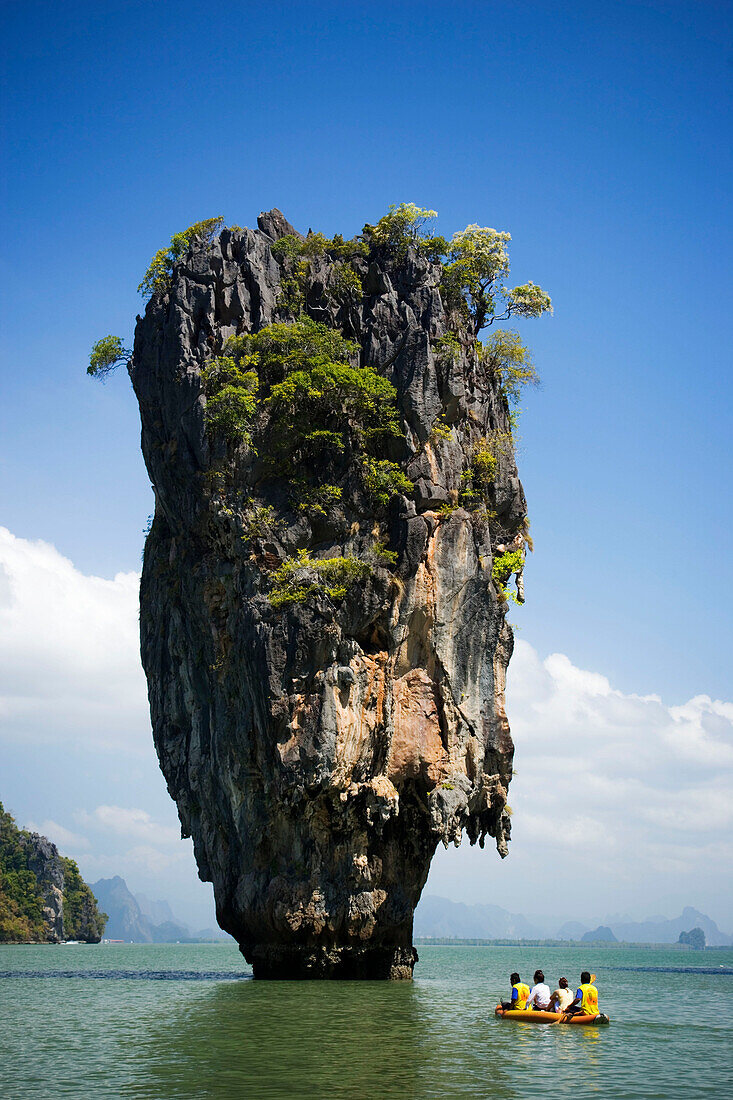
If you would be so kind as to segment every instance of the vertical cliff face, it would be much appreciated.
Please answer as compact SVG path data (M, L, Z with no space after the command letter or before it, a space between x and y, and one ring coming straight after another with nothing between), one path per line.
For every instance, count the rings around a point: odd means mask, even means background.
M410 977L413 968L412 919L437 844L491 838L505 855L510 822L505 808L513 751L504 705L505 671L513 648L504 590L491 575L498 556L523 545L525 503L513 456L506 398L469 338L444 339L449 324L439 290L441 268L412 246L396 257L378 249L350 258L358 292L337 293L344 265L327 252L311 259L297 309L355 342L354 365L374 368L394 385L402 433L384 446L414 487L379 501L365 492L348 452L300 471L313 491L327 482L339 488L329 506L295 504L283 477L268 464L266 414L254 423L255 444L222 441L207 421L206 368L229 337L296 319L289 297L295 263L271 253L277 238L299 236L277 211L259 217L259 230L224 230L216 243L192 251L175 269L170 289L153 297L137 327L131 376L141 409L143 450L157 502L146 546L141 594L141 636L156 748L185 833L193 838L201 878L213 881L219 923L237 939L256 976ZM480 508L465 491L478 447L493 439L492 476ZM316 563L345 557L367 564L339 591L324 586ZM298 567L298 600L272 600L274 579L288 561Z

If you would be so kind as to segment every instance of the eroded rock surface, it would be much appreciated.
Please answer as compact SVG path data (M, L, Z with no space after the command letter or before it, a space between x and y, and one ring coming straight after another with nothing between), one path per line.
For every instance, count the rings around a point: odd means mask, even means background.
M410 977L416 956L412 943L412 918L438 841L459 843L464 829L472 843L491 835L504 856L510 829L506 803L513 749L504 706L505 673L513 642L503 595L491 579L496 548L518 538L527 511L510 444L500 449L489 511L456 507L476 440L508 430L508 408L498 382L483 368L469 340L451 355L435 347L448 325L439 291L440 267L411 248L397 261L376 253L353 261L365 293L344 305L329 292L336 266L326 255L311 261L305 312L359 343L362 358L394 382L405 435L392 456L416 486L412 497L396 496L380 516L343 472L343 500L324 517L293 508L278 481L245 446L232 454L225 485L213 475L222 451L207 428L201 371L230 335L251 332L285 317L278 301L283 273L271 250L274 239L295 231L277 210L260 217L258 230L224 231L214 244L193 251L175 270L170 292L153 297L137 327L131 375L142 413L142 447L156 496L155 518L146 545L141 593L141 638L157 752L185 834L192 836L201 879L213 881L219 924L237 939L257 977ZM315 557L368 556L378 530L398 557L389 568L377 563L339 604L321 597L275 610L268 599L273 569L304 547ZM271 508L265 531L251 523L254 506Z

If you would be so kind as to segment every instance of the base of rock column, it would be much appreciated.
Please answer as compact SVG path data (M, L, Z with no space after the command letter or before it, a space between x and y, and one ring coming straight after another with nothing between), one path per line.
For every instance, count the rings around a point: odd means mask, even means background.
M288 980L412 980L414 964L419 960L417 952L413 946L386 947L363 946L288 945L259 944L255 945L240 945L240 949L252 967L254 979Z

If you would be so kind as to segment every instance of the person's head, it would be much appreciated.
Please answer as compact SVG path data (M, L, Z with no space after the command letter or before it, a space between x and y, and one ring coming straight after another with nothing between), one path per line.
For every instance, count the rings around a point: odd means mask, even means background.
M520 975L515 972L510 975L510 981L511 985L513 985L520 981Z
M534 981L537 985L537 983L544 983L545 978L542 970L537 970L534 974Z
M591 976L589 972L583 971L581 974L581 984L588 984L591 980Z
M563 977L562 976L559 980L559 988L566 989L568 985L568 983L567 978Z

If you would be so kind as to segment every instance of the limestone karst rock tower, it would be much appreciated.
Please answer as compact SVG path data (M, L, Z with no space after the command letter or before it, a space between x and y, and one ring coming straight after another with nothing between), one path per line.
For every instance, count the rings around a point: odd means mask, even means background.
M413 914L437 843L492 837L504 856L510 830L506 804L513 749L504 707L505 673L513 642L497 560L522 548L527 512L512 450L508 406L498 377L452 323L439 294L441 266L412 244L397 252L348 241L307 246L277 210L258 218L259 230L223 230L215 241L195 247L175 266L168 290L154 295L137 326L131 374L141 411L143 452L157 500L146 548L141 593L141 639L157 752L185 833L192 835L201 878L213 881L219 923L236 938L256 977L411 977ZM343 385L343 405L316 423L326 371ZM378 387L354 413L355 370ZM379 428L391 394L397 430ZM294 345L284 326L302 316L322 327L300 321ZM273 331L258 343L228 338ZM344 370L322 364L331 331L330 355ZM314 372L303 390L302 357ZM475 457L484 455L483 482Z

